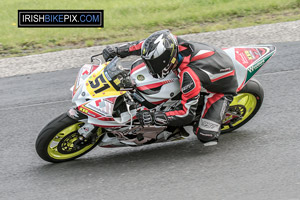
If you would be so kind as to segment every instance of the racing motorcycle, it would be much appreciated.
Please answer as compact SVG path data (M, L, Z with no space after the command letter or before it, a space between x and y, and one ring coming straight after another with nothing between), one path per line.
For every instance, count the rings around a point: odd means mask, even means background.
M131 70L123 68L121 59L116 57L109 62L102 63L99 54L91 57L91 64L86 64L80 69L74 85L71 89L73 95L72 100L75 106L53 120L42 129L36 140L36 150L39 156L46 161L57 163L75 159L85 154L97 146L104 147L123 147L127 146L134 147L153 143L177 141L193 135L192 127L199 121L206 93L201 91L197 114L194 120L186 126L177 128L162 126L141 126L136 117L136 113L141 110L162 111L170 111L180 104L180 88L179 81L176 75L172 73L162 79L152 78L145 65L141 64ZM262 104L264 96L263 88L257 80L252 78L263 65L273 56L276 51L275 47L271 45L257 45L253 46L232 47L223 50L231 57L234 64L238 82L237 94L230 105L222 124L222 133L230 132L242 126L255 116Z

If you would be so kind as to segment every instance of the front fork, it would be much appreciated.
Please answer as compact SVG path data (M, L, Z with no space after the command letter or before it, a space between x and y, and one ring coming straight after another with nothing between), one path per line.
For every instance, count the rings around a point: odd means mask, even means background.
M81 140L86 140L90 138L93 134L94 133L93 131L95 128L95 126L91 124L87 123L87 121L88 117L80 112L74 107L71 107L67 113L69 117L78 121L80 121L84 122L84 124L79 130L78 128L78 133L82 136L78 138Z

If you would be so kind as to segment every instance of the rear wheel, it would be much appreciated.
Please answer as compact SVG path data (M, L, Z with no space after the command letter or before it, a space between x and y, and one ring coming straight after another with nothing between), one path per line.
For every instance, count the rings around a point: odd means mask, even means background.
M86 140L80 140L80 135L77 130L85 123L79 122L71 118L65 113L61 115L49 123L40 133L37 138L36 143L36 150L39 156L46 161L53 162L62 162L72 160L81 156L93 149L98 143L102 135L102 128L95 128L93 131L93 136Z
M225 133L230 132L244 125L245 124L257 113L261 106L263 101L264 96L264 92L262 87L260 83L255 79L251 79L247 84L238 94L238 95L234 97L233 101L231 103L222 125L222 128L221 133Z

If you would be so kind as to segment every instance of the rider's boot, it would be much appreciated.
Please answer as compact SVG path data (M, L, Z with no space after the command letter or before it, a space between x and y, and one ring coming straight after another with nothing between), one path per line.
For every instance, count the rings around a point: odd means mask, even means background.
M213 146L218 144L218 138L220 134L219 132L206 131L204 130L199 129L196 133L197 133L197 135L198 139L202 142L204 146Z
M200 141L205 145L203 146L212 146L217 144L218 142L218 138L221 132L221 125L223 120L225 116L225 114L229 107L230 102L233 100L233 95L229 94L224 95L219 93L220 94L215 93L217 94L211 94L205 97L206 104L205 105L202 112L201 117L198 124L197 123L195 129L196 127L195 133Z

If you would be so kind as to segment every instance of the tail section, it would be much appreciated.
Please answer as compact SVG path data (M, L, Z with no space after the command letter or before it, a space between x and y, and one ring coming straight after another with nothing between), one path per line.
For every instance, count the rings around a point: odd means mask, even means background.
M241 90L247 83L257 72L271 57L275 54L276 50L275 46L271 45L256 45L254 46L250 46L232 47L224 50L231 58L233 62L236 69L237 74L238 84L239 86L237 91Z

